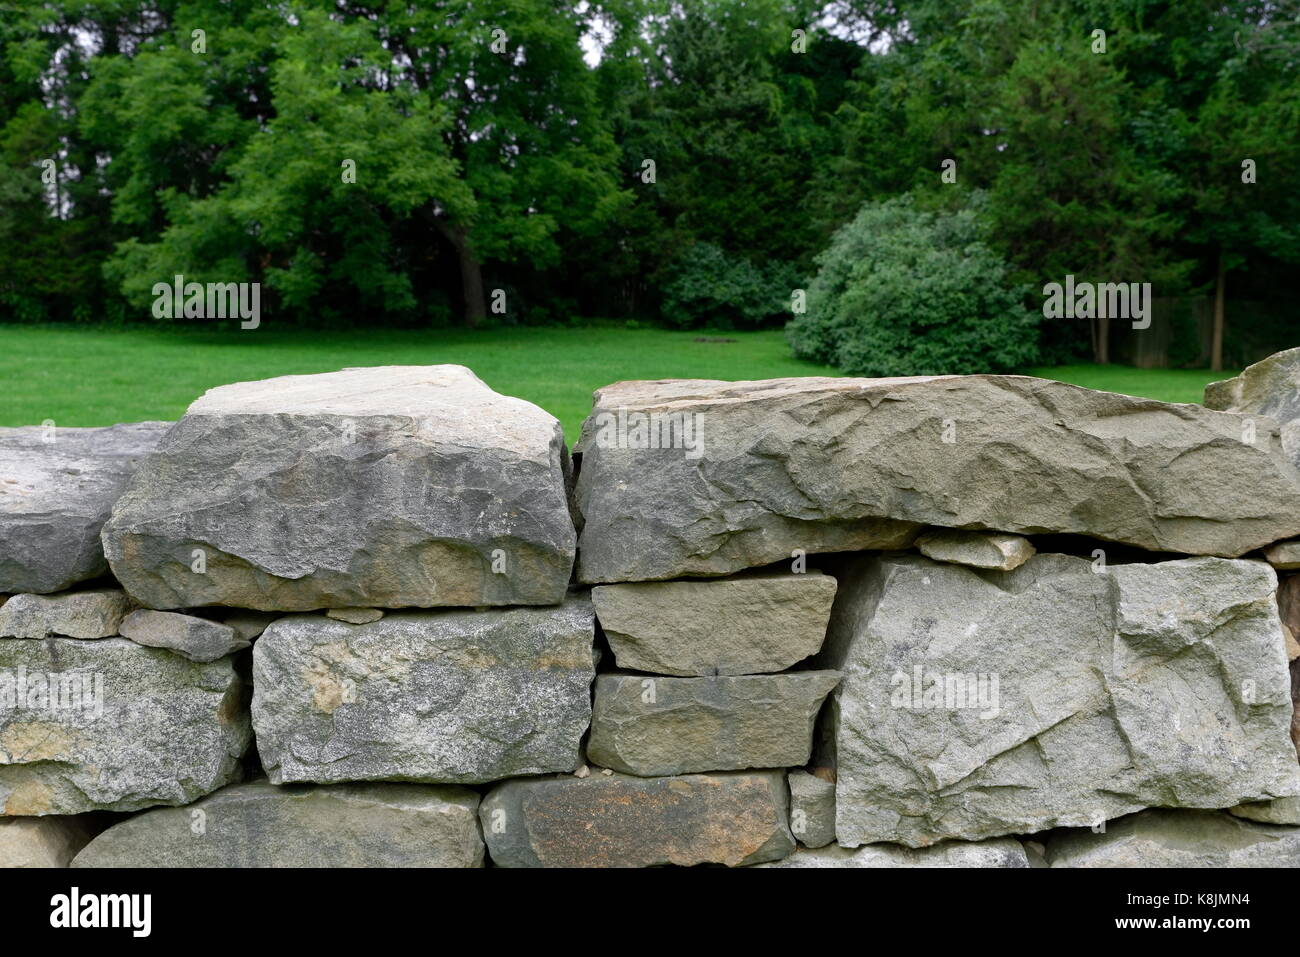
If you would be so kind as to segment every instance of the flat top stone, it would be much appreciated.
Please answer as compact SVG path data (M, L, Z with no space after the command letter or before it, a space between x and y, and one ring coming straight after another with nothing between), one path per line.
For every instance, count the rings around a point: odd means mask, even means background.
M211 389L190 405L186 415L329 415L353 417L394 416L438 420L440 432L433 437L469 447L496 447L506 442L531 444L538 455L548 455L550 432L558 420L531 402L495 393L467 367L451 364L428 366L389 366L348 368L330 373L284 376L221 386Z
M1279 425L1265 416L1246 416L1084 388L1027 376L974 375L885 379L785 379L732 383L703 380L623 382L599 389L575 451L583 456L576 497L585 519L579 545L579 579L591 583L723 574L788 557L793 546L812 552L897 547L853 542L873 522L916 523L955 529L1080 534L1157 551L1236 556L1300 532L1300 471L1286 458ZM666 415L697 416L693 437L668 431L683 447L663 444ZM648 415L659 445L645 443L631 423L633 413Z
M157 609L227 606L272 611L307 611L321 608L546 605L560 602L569 583L576 540L566 485L569 463L561 426L554 417L524 400L498 395L461 366L393 366L239 383L213 389L198 400L133 475L103 529L103 550L119 582L140 604ZM196 551L206 558L201 572L193 566Z

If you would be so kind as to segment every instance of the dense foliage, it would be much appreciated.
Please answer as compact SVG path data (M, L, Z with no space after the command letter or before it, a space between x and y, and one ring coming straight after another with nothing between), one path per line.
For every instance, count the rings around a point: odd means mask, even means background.
M819 258L820 271L808 291L807 312L791 321L786 330L796 355L835 365L850 374L884 376L1012 372L1037 360L1037 316L1024 308L1022 294L1007 283L1008 265L984 243L985 228L973 207L951 213L919 210L908 196L869 204L835 235L828 250Z
M1214 296L1253 305L1233 315L1277 317L1300 291L1300 7L1295 0L741 0L428 0L21 0L0 5L0 311L8 321L151 321L151 289L161 280L260 281L264 313L282 325L423 325L561 321L574 314L665 320L677 326L780 324L839 229L895 209L887 201L908 194L915 210L965 210L981 233L978 263L946 247L925 255L906 245L947 218L899 225L895 272L859 282L819 321L812 310L843 277L822 276L794 339L811 341L813 321L880 330L885 312L849 316L859 293L873 301L927 269L956 271L906 295L914 309L941 299L945 313L910 317L903 335L983 314L1029 289L1023 304L1034 310L1042 285L1072 274L1081 280L1151 282L1161 297ZM930 357L870 335L835 360L862 369L944 366L969 329ZM1037 345L1048 360L1108 355L1106 325L1042 323ZM1227 360L1267 345L1282 320L1228 330ZM996 289L964 286L970 271L1000 262ZM989 328L999 364L1023 353ZM843 259L850 226L820 262Z

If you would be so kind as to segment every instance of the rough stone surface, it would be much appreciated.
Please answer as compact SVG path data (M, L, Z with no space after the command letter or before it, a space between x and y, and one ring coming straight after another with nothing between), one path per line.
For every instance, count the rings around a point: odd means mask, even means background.
M73 867L188 867L211 868L314 867L429 867L452 868L483 867L484 851L477 816L479 795L463 787L389 783L275 787L264 780L226 788L189 807L153 810L108 828L77 856ZM201 813L199 833L195 832L196 811Z
M838 682L840 675L832 671L808 671L771 675L693 678L608 674L597 676L587 756L598 765L639 776L662 776L695 772L784 767L806 763L811 753L814 722L823 701Z
M77 817L52 816L40 818L18 817L0 818L0 869L15 868L65 868L90 839L90 833Z
M160 804L185 804L240 778L239 760L251 740L243 683L229 658L204 665L121 638L86 641L54 639L0 641L0 815L72 814L98 809L129 811Z
M201 396L137 472L103 531L104 548L117 578L143 605L161 609L210 605L293 611L355 606L410 607L554 604L562 600L570 578L575 539L565 484L567 454L559 421L528 402L498 395L461 366L361 368L218 387ZM206 571L193 571L196 549L204 555Z
M1284 451L1296 465L1300 467L1300 347L1277 353L1245 369L1242 374L1234 378L1208 384L1204 394L1204 403L1207 408L1246 414L1267 416L1281 424L1281 440Z
M1035 548L1029 541L1021 536L1009 534L938 529L926 532L917 539L916 546L922 554L934 560L994 570L1009 571L1021 565L1035 554Z
M842 573L825 652L819 663L842 669L845 676L829 707L827 728L837 759L837 838L845 847L885 840L921 847L944 840L1033 833L1055 826L1088 826L1149 806L1219 807L1300 794L1300 772L1286 732L1292 717L1286 659L1274 598L1275 574L1263 561L1198 558L1147 565L1113 565L1099 575L1087 559L1041 553L1013 572L978 571L910 555L857 558Z
M98 428L0 428L0 593L52 593L103 574L108 568L100 542L100 532L138 459L152 450L171 423L145 422Z
M331 609L326 612L328 618L354 624L366 624L381 619L384 615L383 610L372 608L344 608L340 609Z
M832 577L818 573L749 576L709 581L649 582L598 586L591 591L596 613L619 668L682 676L761 674L784 670L821 650L837 584Z
M16 595L0 607L0 638L42 638L51 635L90 640L114 636L132 605L121 589L104 588L48 595L26 594Z
M891 844L875 844L849 850L835 845L814 849L802 848L783 860L760 866L769 867L819 868L1027 868L1030 864L1026 851L1019 841L1009 838L998 838L980 842L948 841L925 848L912 848Z
M1275 426L1256 418L1254 444L1243 443L1244 417L1185 405L1106 393L1030 377L982 376L887 379L809 378L737 383L695 380L620 383L598 390L576 450L582 457L576 496L584 521L580 539L579 580L592 583L719 575L788 558L796 548L810 553L906 547L919 524L1020 533L1074 533L1159 551L1235 556L1300 533L1300 471L1284 457ZM654 414L662 437L664 423L692 423L685 447L645 448L633 425Z
M317 615L292 615L273 623L254 646L253 718L261 760L273 783L302 781L403 780L445 783L483 783L514 775L576 770L580 764L579 744L591 718L590 686L594 676L594 619L589 601L576 597L555 608L392 613L367 625L352 625Z
M1249 822L1223 812L1155 809L1107 822L1104 833L1096 833L1087 828L1056 833L1048 842L1047 853L1051 867L1178 867L1201 868L1238 867L1300 867L1300 829Z
M1291 570L1300 569L1300 541L1292 540L1275 544L1265 549L1263 554L1265 559L1276 568L1282 570Z
M143 645L171 650L197 662L211 662L249 646L250 642L237 633L234 628L222 623L179 613L142 609L131 613L121 624L122 636Z
M1263 823L1289 825L1300 825L1300 797L1287 797L1271 801L1247 803L1229 809L1231 814L1245 819Z
M642 778L610 773L581 778L572 776L508 781L494 787L483 800L480 816L491 859L500 867L631 867L710 864L738 866L780 859L793 851L794 842L787 825L788 798L783 771L762 771Z
M830 776L822 777L796 768L788 772L788 783L790 794L791 829L798 842L809 848L822 847L835 841L835 782Z

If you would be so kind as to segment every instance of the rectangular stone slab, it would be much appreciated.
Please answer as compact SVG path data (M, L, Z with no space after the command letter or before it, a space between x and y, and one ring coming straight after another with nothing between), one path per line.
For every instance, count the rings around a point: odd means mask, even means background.
M496 394L463 366L365 368L228 385L211 390L194 403L154 454L142 464L103 531L104 548L115 575L133 597L155 610L219 604L270 611L369 606L386 608L559 603L567 590L574 557L575 536L566 489L567 452L558 420L529 402Z
M594 763L626 773L647 776L802 765L810 757L814 724L822 702L841 678L835 671L802 671L771 675L702 677L694 678L604 674L596 678L591 734L586 753Z
M0 429L0 593L52 593L104 574L108 569L100 539L101 530L138 460L153 450L172 422L142 422L99 428L25 427Z
M506 781L489 791L480 808L481 825L493 864L502 867L642 867L662 865L692 866L699 864L747 865L784 858L795 848L787 823L788 797L782 771L757 771L647 778L600 774Z
M708 581L647 582L597 586L591 592L596 614L620 668L678 676L743 675L782 671L820 651L836 587L834 578L818 573L755 575Z
M161 804L182 805L240 778L240 760L251 738L245 686L230 657L202 665L165 650L148 648L119 637L85 641L51 637L44 640L7 639L0 642L0 815L74 814L92 810L130 811Z
M836 832L841 846L890 841L920 848L948 838L975 840L1006 834L1028 834L1059 826L1089 826L1150 806L1212 808L1300 793L1300 773L1288 735L1291 712L1287 664L1275 598L1275 573L1262 561L1207 558L1097 568L1089 559L1040 553L1012 572L982 571L902 554L858 559L839 572L840 588L822 661L845 672L827 710L827 730L837 763Z
M273 783L396 780L454 783L482 783L510 776L574 770L580 765L579 746L591 718L590 688L594 675L594 617L588 600L574 597L560 607L388 613L378 621L356 625L317 615L291 615L272 623L254 645L253 721L259 754Z
M262 780L225 788L186 808L153 810L114 825L95 838L73 861L72 867L185 867L189 868L284 867L483 867L484 849L477 818L479 795L464 787L387 783L350 784L313 787L276 787Z
M1283 453L1275 421L1102 392L1031 377L979 375L890 379L804 378L743 382L680 380L617 383L599 390L575 451L582 456L576 495L583 518L579 547L578 579L589 584L719 575L790 558L793 554L907 547L919 524L1028 534L1073 533L1156 551L1235 557L1300 531L1300 473Z

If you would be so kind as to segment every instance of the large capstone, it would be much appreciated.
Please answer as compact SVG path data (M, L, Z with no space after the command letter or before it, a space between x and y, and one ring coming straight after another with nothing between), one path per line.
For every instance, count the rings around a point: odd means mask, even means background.
M378 783L278 787L259 781L226 788L188 807L151 810L108 828L76 857L73 867L184 867L217 868L279 867L483 867L484 853L477 815L479 796L465 787Z
M795 845L787 824L788 799L783 771L757 771L647 778L602 774L507 781L493 788L484 799L479 813L491 860L500 867L638 867L666 865L720 864L738 866L780 859L791 853Z
M686 380L623 382L599 390L576 450L582 457L576 496L584 520L579 545L579 579L591 583L716 576L809 553L905 547L921 525L1021 533L1074 533L1151 550L1235 557L1300 531L1300 472L1284 455L1272 420L1103 392L1031 377L982 375L893 379L804 378L746 382Z
M1149 810L1105 823L1104 828L1060 831L1047 842L1047 858L1051 867L1104 867L1143 868L1160 867L1215 868L1300 867L1300 828L1254 823L1222 812L1182 810Z
M1247 368L1238 377L1207 384L1204 395L1204 405L1211 409L1240 413L1246 416L1265 416L1281 424L1282 447L1293 463L1300 467L1300 346L1274 354Z
M580 743L591 719L590 687L594 676L594 619L589 600L575 597L559 607L389 613L378 621L356 625L318 615L291 615L272 623L254 645L253 721L261 760L272 782L335 782L359 780L397 780L477 784L515 775L574 770L580 765Z
M354 368L322 375L290 376L214 388L195 402L153 455L144 461L103 532L105 550L117 578L140 603L157 610L207 605L295 611L352 606L410 607L554 604L562 600L570 578L576 540L566 494L567 454L558 420L526 401L498 395L462 366Z
M240 778L242 757L251 737L244 684L230 657L202 665L165 650L144 647L121 637L86 641L54 638L0 641L0 815L73 814L91 810L129 811L160 804L183 805Z
M886 840L921 847L949 838L976 840L998 835L1032 833L1056 826L1090 826L1148 806L1215 808L1300 794L1300 773L1288 735L1292 712L1286 656L1274 594L1276 573L1264 562L1203 557L1154 564L1106 565L1058 554L1039 554L1012 572L980 571L910 555L855 558L839 575L840 587L822 663L845 673L828 709L828 737L837 762L837 838L845 847Z
M101 530L138 460L151 451L172 423L144 422L100 428L70 428L42 427L0 428L0 593L51 593L104 574L108 569L100 539Z
M600 623L619 667L661 674L686 676L759 674L784 670L820 651L837 585L831 576L814 573L757 575L707 581L646 582L597 586L591 597Z
M841 678L835 671L802 671L772 675L700 677L648 677L643 675L601 674L596 680L591 734L586 753L598 765L641 776L675 775L693 772L783 767L805 764L811 753L814 723L822 703Z

